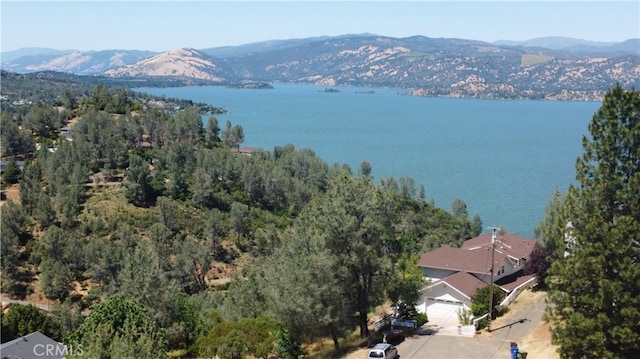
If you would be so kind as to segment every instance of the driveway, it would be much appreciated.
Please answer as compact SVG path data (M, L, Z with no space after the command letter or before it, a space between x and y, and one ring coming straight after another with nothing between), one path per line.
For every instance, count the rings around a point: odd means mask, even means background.
M457 359L510 359L510 345L512 341L519 343L540 324L546 305L545 301L546 295L533 292L529 292L520 299L517 299L506 314L492 322L492 332L484 330L473 337L466 337L457 335L457 315L452 326L452 318L434 318L411 337L407 338L397 345L401 359L446 358ZM528 348L520 346L520 350L533 352L535 348Z
M425 333L419 333L414 336L406 339L401 343L397 345L401 359L428 359L436 358L467 359L475 358L482 359L492 358L497 359L510 359L509 342L504 345L498 341L492 339L477 337L470 337Z
M432 315L428 317L428 322L422 328L440 335L458 335L458 327L459 321L457 315L443 316L434 316Z

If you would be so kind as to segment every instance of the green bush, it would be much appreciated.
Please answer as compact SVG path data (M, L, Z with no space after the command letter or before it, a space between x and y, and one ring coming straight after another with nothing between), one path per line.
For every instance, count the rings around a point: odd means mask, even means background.
M6 342L34 332L38 331L56 340L62 340L60 323L56 321L54 317L32 305L13 304L7 312L3 314L1 318L2 330L2 343Z
M428 322L428 317L426 313L418 313L411 318L417 322L417 326L420 327L426 323Z
M471 298L472 305L471 306L471 312L476 318L485 314L489 311L488 307L490 287L486 286L477 290L476 291ZM493 284L492 314L492 318L495 318L498 314L498 308L500 303L505 298L505 293L497 286Z
M473 315L469 309L466 309L460 308L457 312L460 325L469 325L473 323L472 318L473 320Z
M282 358L291 359L297 359L299 356L305 354L300 347L300 344L298 340L290 334L290 332L286 330L281 328L276 331L276 350L278 357Z
M475 329L480 330L486 328L488 325L488 320L486 317L478 321L477 328Z

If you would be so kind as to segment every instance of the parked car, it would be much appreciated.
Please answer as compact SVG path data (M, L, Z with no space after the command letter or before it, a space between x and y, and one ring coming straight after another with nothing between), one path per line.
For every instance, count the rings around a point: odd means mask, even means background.
M374 346L370 351L368 357L370 359L395 359L399 357L396 347L390 344L386 343L379 343Z

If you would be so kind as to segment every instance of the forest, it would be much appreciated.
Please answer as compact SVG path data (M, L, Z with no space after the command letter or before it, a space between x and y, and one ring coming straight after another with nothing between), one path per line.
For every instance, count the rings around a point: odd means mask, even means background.
M151 107L129 90L98 84L89 90L62 80L47 88L46 99L34 95L36 86L13 86L3 72L2 145L2 203L1 264L3 296L50 303L53 310L44 313L29 305L15 305L1 318L3 343L36 330L68 345L80 345L86 358L153 358L172 357L265 358L272 356L296 358L301 354L321 358L339 354L345 344L373 336L370 319L380 304L392 307L403 317L423 320L413 306L424 283L416 261L423 252L444 244L455 246L480 233L482 226L479 216L469 217L464 201L456 199L448 210L437 207L425 197L426 190L410 178L373 178L371 166L365 159L356 170L345 164L327 164L310 149L299 149L289 144L249 152L240 150L246 136L241 124L220 123L213 113L203 120L201 106L182 106L179 111ZM12 102L31 93L31 101L5 107L5 88L12 88Z

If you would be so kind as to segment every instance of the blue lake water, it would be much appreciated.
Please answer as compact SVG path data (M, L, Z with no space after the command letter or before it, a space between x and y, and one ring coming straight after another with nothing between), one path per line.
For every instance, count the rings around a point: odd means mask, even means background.
M328 163L348 163L356 173L362 161L371 163L375 180L387 177L412 177L418 185L424 185L427 199L433 199L437 206L449 210L454 199L459 198L466 203L470 216L477 214L481 217L484 227L501 226L511 233L533 238L534 229L545 216L545 208L555 187L564 192L571 183L575 183L575 161L583 152L581 145L583 135L588 134L587 126L596 110L601 106L601 102L560 102L521 100L490 100L416 97L400 95L406 90L330 87L341 91L336 93L325 92L323 87L294 84L274 84L275 90L234 89L221 87L147 88L136 90L152 94L189 99L225 108L230 113L216 116L222 128L227 120L244 127L245 139L243 146L258 147L271 151L277 145L293 144L298 148L309 148ZM376 92L367 94L360 92L372 90Z

